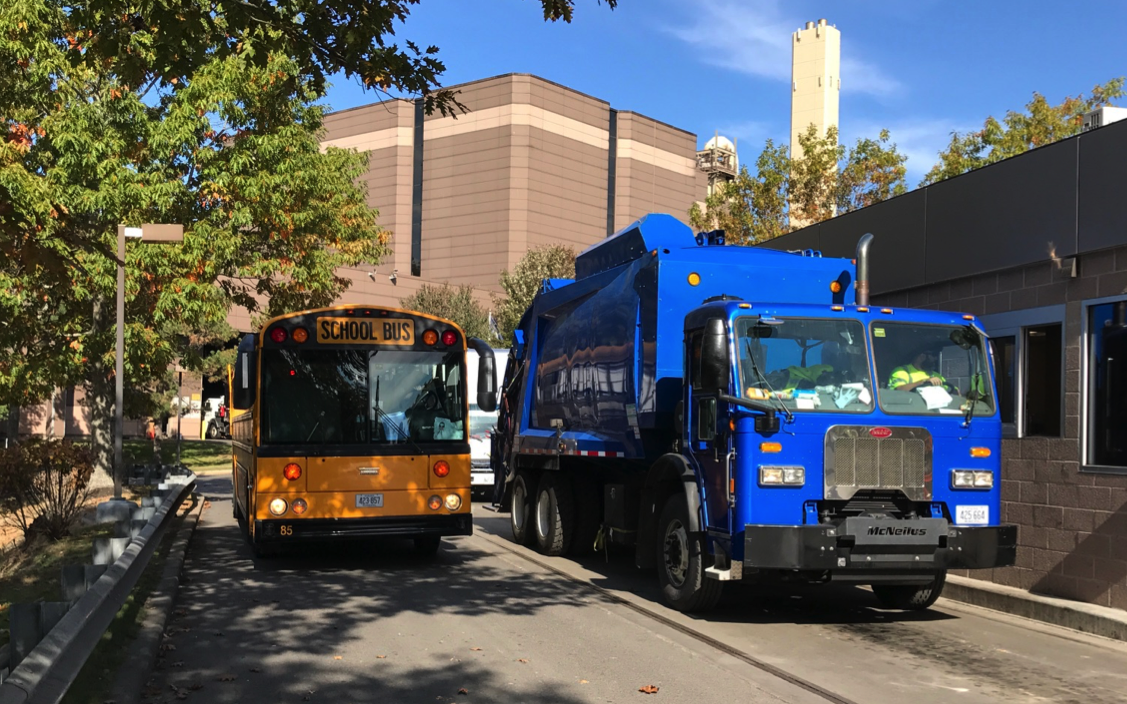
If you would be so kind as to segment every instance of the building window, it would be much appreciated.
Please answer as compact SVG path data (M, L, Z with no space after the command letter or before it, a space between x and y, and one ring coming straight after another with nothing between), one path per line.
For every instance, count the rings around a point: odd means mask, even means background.
M990 339L994 361L1000 412L1002 423L1016 428L1016 415L1015 408L1017 396L1016 336L1004 336Z
M1063 427L1063 332L1064 306L1050 306L981 317L981 322L990 337L1003 431L1005 437L1025 437L1030 436L1061 437Z
M1089 414L1087 458L1088 464L1107 467L1127 468L1127 371L1127 299L1089 306L1087 311L1088 389Z
M1024 412L1023 417L1024 435L1061 437L1061 423L1062 400L1060 380L1062 372L1062 326L1057 324L1025 328Z

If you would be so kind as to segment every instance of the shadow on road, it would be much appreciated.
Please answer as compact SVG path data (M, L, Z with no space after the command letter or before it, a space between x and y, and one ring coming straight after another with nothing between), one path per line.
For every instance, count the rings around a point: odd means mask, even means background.
M871 591L855 586L837 583L815 585L799 583L780 585L756 585L730 583L725 586L721 602L712 612L692 616L701 621L758 624L777 623L854 625L940 621L958 617L936 610L917 612L884 609L879 606ZM632 548L610 546L607 552L571 558L585 569L599 575L591 580L592 584L609 590L630 592L658 604L662 601L655 570L638 570L634 565ZM486 514L475 516L475 526L508 541L510 533L507 515Z

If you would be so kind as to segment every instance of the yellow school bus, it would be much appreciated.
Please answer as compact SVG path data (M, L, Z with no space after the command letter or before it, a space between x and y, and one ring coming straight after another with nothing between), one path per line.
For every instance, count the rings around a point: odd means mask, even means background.
M278 316L241 340L231 379L234 511L256 555L268 556L289 543L387 536L412 537L420 554L435 554L442 537L472 533L466 363L467 343L481 355L477 383L477 404L490 411L496 404L496 378L491 347L481 340L466 338L459 326L447 320L412 311L357 305L345 305Z

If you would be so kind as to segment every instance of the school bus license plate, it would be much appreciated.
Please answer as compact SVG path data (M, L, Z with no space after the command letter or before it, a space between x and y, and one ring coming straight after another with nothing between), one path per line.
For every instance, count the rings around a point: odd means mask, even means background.
M375 494L356 494L356 508L382 508L383 504L383 493L377 493Z

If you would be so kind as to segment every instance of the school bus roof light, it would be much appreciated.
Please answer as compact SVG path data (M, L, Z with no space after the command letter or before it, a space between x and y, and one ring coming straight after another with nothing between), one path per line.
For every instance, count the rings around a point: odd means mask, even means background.
M300 478L302 474L302 468L296 463L288 463L283 470L284 477L290 481L294 481Z
M449 475L450 471L450 465L444 460L438 460L433 467L434 474L438 477L445 477Z
M423 341L425 345L432 346L436 344L438 340L438 333L433 330L426 330L423 334Z
M452 330L447 330L442 333L442 343L447 346L451 346L455 344L457 340L457 334Z
M294 342L299 343L303 343L307 341L309 337L308 331L302 327L297 327L292 331L291 335Z
M442 508L443 504L443 500L441 496L437 495L432 495L428 501L428 507L432 510L436 511Z
M270 337L272 341L279 344L285 342L288 336L287 332L284 328L279 326L280 327L274 327L270 332Z

